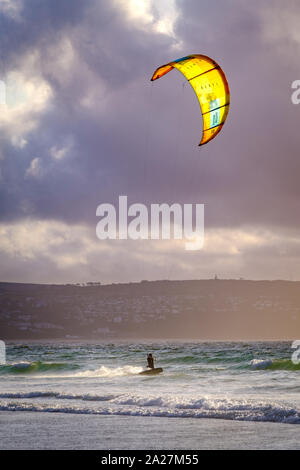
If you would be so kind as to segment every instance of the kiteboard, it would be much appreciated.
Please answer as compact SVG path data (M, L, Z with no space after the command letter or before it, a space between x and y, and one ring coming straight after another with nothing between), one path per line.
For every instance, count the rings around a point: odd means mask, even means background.
M150 369L150 368L148 369L143 371L138 374L141 375L155 375L163 372L163 369L161 368L156 368Z

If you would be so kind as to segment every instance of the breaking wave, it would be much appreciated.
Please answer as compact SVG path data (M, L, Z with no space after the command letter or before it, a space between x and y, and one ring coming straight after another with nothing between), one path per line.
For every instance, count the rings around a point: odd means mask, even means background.
M40 403L16 402L3 402L0 406L1 411L53 412L60 413L103 415L118 415L154 417L209 418L229 420L246 421L269 422L292 424L300 424L300 410L289 406L265 401L243 400L217 399L208 398L186 399L178 397L155 396L149 397L130 395L69 395L52 392L34 392L21 394L15 393L1 394L0 398L14 399L55 398L55 402ZM78 401L73 405L67 403L65 407L59 401L60 399L102 402L101 405L95 403L92 407L87 407Z
M96 369L90 369L78 371L81 367L77 364L73 363L50 363L37 361L35 362L25 362L1 365L0 368L0 374L35 374L40 373L50 375L58 372L60 376L85 377L116 377L120 376L133 375L137 374L144 369L141 367L136 367L128 365L127 366L112 368L102 366Z
M44 362L37 361L33 362L23 362L10 364L0 365L0 374L21 374L40 373L44 373L56 371L69 371L78 369L79 365L75 364L59 363L50 363Z
M296 371L300 371L300 364L294 364L291 360L287 359L277 360L266 359L268 360L259 359L255 359L250 362L250 368L256 370L260 369L279 370Z
M100 368L93 370L87 370L76 373L76 377L115 377L120 376L135 375L142 371L144 369L141 367L139 367L127 365L122 367L110 368L105 366L101 366Z

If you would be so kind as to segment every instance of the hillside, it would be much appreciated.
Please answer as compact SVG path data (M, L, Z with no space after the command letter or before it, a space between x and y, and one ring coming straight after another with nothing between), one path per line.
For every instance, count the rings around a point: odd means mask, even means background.
M196 281L163 281L89 286L0 283L0 338L4 340L13 339L90 339L131 338L135 339L150 338L213 339L217 340L236 339L300 339L300 282L280 281L212 280L198 280Z

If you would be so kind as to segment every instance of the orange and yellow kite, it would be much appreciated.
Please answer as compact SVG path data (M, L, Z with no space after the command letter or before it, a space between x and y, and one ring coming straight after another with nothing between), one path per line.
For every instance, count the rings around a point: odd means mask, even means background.
M186 78L194 90L200 103L203 121L203 133L199 146L204 145L214 138L221 130L224 124L228 114L230 102L230 95L228 83L225 74L219 65L214 60L204 55L194 54L176 60L160 67L154 72L151 81L156 80L169 72L174 68L178 69Z

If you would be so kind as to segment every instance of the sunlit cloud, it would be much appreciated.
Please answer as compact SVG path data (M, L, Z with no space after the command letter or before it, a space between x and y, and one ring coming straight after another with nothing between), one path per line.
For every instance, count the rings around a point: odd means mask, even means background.
M48 277L53 281L67 275L70 281L83 282L87 280L100 280L105 283L114 280L120 282L135 281L141 278L153 279L170 277L191 279L212 277L214 272L229 277L243 277L245 270L253 269L252 263L261 263L261 253L267 246L270 254L265 259L264 273L270 278L279 278L278 273L289 260L289 268L293 275L299 275L300 249L300 239L293 234L285 235L285 246L283 251L281 233L273 234L266 229L220 230L208 230L205 236L205 251L186 251L184 241L176 240L113 240L99 241L91 227L82 224L70 225L56 221L35 221L27 218L17 223L0 225L0 253L4 263L4 270L14 260L25 270L29 270L27 280L31 282L39 282L35 269L31 273L29 268L40 263L48 264ZM289 256L297 250L297 254L292 263ZM119 269L119 262L125 263L124 268Z
M115 0L116 5L118 5L127 13L129 20L135 23L136 27L143 29L151 27L154 32L168 35L169 36L175 37L174 32L174 24L178 16L178 13L175 0Z
M11 137L13 145L22 148L26 142L26 134L36 128L39 122L39 115L46 107L52 95L51 88L48 83L39 76L26 77L21 70L19 71L13 71L8 73L6 79L6 105L1 105L0 121L0 125Z

